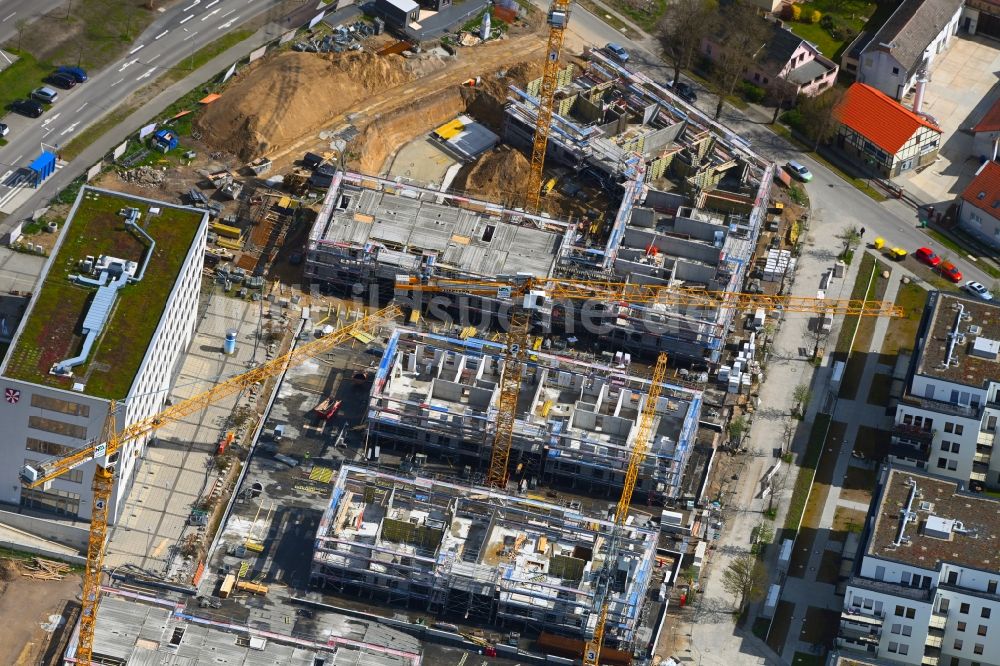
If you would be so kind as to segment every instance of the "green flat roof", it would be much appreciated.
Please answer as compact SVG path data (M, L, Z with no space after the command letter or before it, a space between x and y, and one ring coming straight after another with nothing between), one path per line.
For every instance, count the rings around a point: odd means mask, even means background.
M140 367L178 275L205 214L196 210L86 187L81 192L62 230L63 235L7 359L3 374L8 377L38 384L72 390L77 382L85 385L83 393L94 397L120 399L125 398ZM72 377L61 377L49 373L54 363L76 356L81 348L83 339L81 325L97 288L72 284L68 276L79 273L79 262L87 256L107 255L137 262L141 267L149 242L125 228L125 218L118 212L127 206L141 210L139 225L154 239L156 245L142 280L121 289L102 332L85 362L74 368ZM150 215L149 208L160 208L160 214Z

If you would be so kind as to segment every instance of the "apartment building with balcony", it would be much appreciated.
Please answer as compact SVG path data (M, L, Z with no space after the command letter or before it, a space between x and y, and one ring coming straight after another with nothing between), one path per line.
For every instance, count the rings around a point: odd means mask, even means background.
M870 663L958 666L981 666L1000 663L1000 556L997 552L997 540L1000 533L1000 501L991 497L966 491L962 483L933 474L897 467L885 467L881 476L873 513L865 533L862 560L857 574L847 583L837 644L840 660L857 654Z
M891 462L909 464L961 482L971 488L1000 487L1000 456L993 455L998 420L1000 416L1000 306L951 294L931 292L917 336L904 394L896 408L892 437Z

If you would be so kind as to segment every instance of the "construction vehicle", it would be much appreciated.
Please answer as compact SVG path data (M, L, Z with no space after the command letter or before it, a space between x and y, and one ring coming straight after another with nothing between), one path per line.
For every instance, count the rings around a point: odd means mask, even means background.
M538 212L540 208L540 199L542 195L543 172L548 139L554 112L554 97L556 89L560 57L565 31L568 24L570 0L553 0L547 15L549 30L543 74L538 97L537 116L527 188L526 208L531 212Z
M126 443L146 437L165 425L177 422L229 396L234 395L353 338L354 333L373 332L385 321L397 318L402 313L398 306L392 305L264 363L246 372L223 381L205 391L171 405L159 413L138 421L119 430L117 426L118 402L111 400L101 438L67 455L36 465L23 467L20 475L25 488L38 488L91 460L96 462L92 486L93 504L83 585L82 605L76 663L86 665L92 663L94 634L101 593L100 587L108 524L108 511L114 483L118 454Z
M542 299L600 300L606 302L683 305L745 309L762 307L773 310L865 316L902 316L902 310L891 303L853 299L832 299L680 289L667 286L516 276L503 276L495 280L454 280L400 276L395 284L398 291L483 295L513 302L505 342L506 349L500 383L501 388L487 484L501 489L507 486L509 454L523 367L526 360L531 315ZM113 487L117 457L124 444L147 436L163 426L173 423L284 371L351 339L370 337L382 322L402 316L402 307L394 304L220 383L203 392L172 405L158 413L118 430L117 425L118 403L111 401L101 438L71 453L21 470L22 483L33 490L94 459L93 504L83 589L77 664L91 664L100 592L109 503ZM628 471L634 484L642 456L633 454ZM619 502L619 513L627 514L631 492ZM602 634L587 647L599 655ZM648 447L647 437L637 438L637 447ZM274 440L280 440L279 426L275 429ZM606 620L607 607L600 612ZM597 664L596 658L585 663Z
M332 396L326 396L314 407L313 412L318 418L324 421L327 421L337 414L343 402L339 400L334 400Z

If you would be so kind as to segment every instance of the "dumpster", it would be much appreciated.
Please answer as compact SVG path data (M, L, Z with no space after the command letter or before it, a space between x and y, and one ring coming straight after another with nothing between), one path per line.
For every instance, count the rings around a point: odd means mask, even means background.
M885 240L881 237L876 237L873 242L873 247L878 250L882 250L885 244Z

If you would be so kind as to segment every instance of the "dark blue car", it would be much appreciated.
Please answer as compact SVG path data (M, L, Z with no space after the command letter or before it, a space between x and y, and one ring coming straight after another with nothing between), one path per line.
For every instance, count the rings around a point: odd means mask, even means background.
M88 79L87 73L82 68L75 66L60 66L57 71L58 74L64 74L70 76L78 83L86 82Z

